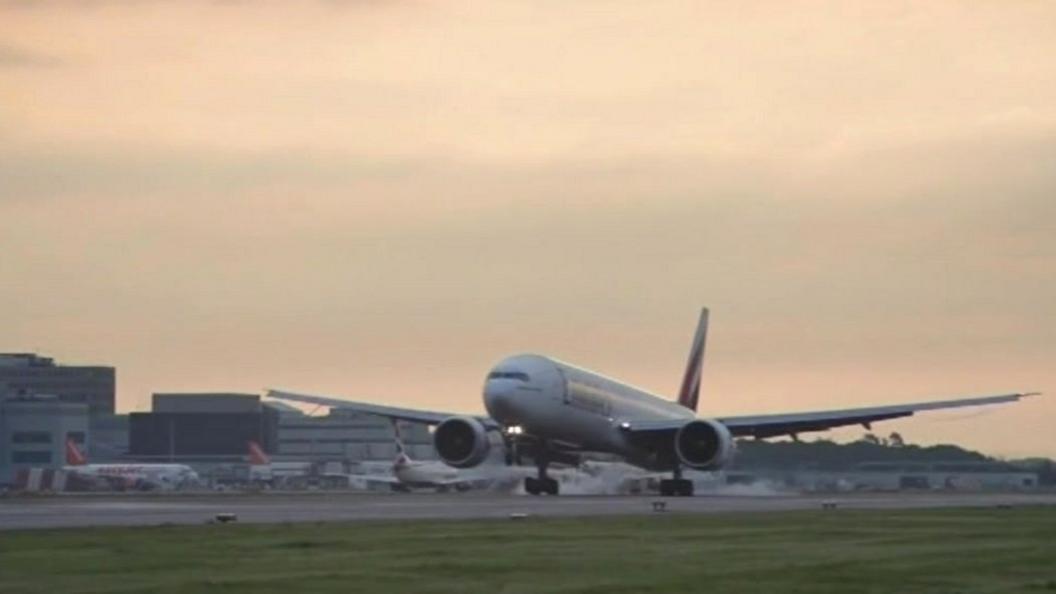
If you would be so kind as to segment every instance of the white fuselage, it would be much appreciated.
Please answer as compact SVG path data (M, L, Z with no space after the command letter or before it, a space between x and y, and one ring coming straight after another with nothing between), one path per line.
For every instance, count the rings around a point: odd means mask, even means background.
M436 462L411 462L396 464L392 467L394 477L407 487L433 487L458 481L461 477L458 471L442 463Z
M310 462L269 462L265 464L251 464L249 475L251 481L271 481L306 476L310 474L312 465Z
M694 412L676 403L596 373L540 355L528 354L509 357L495 366L489 374L484 387L484 402L490 416L505 426L520 426L527 433L540 438L575 444L586 450L619 454L640 465L650 465L643 458L644 452L635 447L619 427L620 419L692 420L696 417Z
M136 464L92 464L68 466L64 470L91 480L104 480L112 484L119 484L126 488L143 487L170 490L187 487L200 482L196 472L188 466L179 464Z

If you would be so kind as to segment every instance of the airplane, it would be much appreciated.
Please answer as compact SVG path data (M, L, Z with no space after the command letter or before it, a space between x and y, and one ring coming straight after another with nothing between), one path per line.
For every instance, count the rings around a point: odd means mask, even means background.
M479 472L469 472L455 468L441 462L411 460L402 438L398 424L394 419L392 423L394 434L396 456L386 474L378 474L348 475L349 482L367 490L373 485L387 486L393 490L405 492L428 489L438 492L446 492L453 490L461 492L473 489L491 488L509 478L500 473L489 473L482 467Z
M488 458L493 432L501 436L508 464L519 463L523 454L533 458L538 475L525 478L525 490L531 494L558 495L559 482L548 475L549 464L559 462L574 464L583 454L613 454L645 470L671 473L672 478L660 481L661 496L693 496L693 482L683 477L683 468L712 472L727 466L734 456L737 438L751 437L759 439L828 430L837 427L859 425L869 428L876 422L914 415L918 412L1013 402L1034 393L1021 393L836 410L739 416L697 417L697 411L710 310L702 308L676 402L592 371L540 354L517 354L501 360L486 375L482 397L487 416L419 410L272 389L266 393L270 398L341 408L434 426L433 439L438 456L452 468L472 468Z
M309 475L313 464L309 462L273 462L256 441L247 442L249 465L249 478L251 482L273 486L280 486L280 483L288 483Z
M475 481L467 478L464 473L443 463L424 461L415 461L411 459L403 442L398 423L393 422L395 445L397 455L392 466L392 474L398 482L398 488L411 489L432 488L440 492L445 492L451 489L459 491L466 491L479 484L480 480Z
M196 485L200 482L198 474L189 466L181 464L154 464L132 463L91 464L77 446L73 439L66 440L66 462L65 471L86 481L118 489L159 490L176 490Z

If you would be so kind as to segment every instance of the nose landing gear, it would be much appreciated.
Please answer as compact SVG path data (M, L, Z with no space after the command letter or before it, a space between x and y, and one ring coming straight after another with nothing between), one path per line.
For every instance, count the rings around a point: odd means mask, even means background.
M559 485L557 481L547 475L547 468L549 461L545 450L545 446L541 446L536 454L536 461L538 473L538 477L526 477L524 481L525 491L529 494L534 495L547 494L555 496L559 494Z

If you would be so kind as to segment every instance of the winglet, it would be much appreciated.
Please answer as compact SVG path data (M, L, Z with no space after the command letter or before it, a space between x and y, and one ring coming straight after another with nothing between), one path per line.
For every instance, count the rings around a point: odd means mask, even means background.
M87 459L79 449L72 438L67 438L66 443L66 464L72 466L83 466L87 464Z
M696 412L698 405L702 368L707 335L709 312L708 308L702 308L701 314L691 347L684 375L678 396L678 404Z
M256 441L248 441L249 459L249 463L252 465L266 465L270 464L270 459L260 446Z

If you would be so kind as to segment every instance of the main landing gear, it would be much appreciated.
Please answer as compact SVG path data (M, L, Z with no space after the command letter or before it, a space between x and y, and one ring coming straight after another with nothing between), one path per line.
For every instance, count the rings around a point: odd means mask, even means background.
M547 477L542 477L538 478L532 477L525 477L525 488L526 492L532 495L548 494L551 495L558 495L559 491L558 483L555 479Z
M692 497L694 494L694 485L692 481L687 479L682 478L682 472L680 467L676 465L673 479L664 479L660 481L660 495L665 497L674 496L679 496Z
M524 481L525 491L529 494L534 495L547 494L556 496L559 492L559 486L557 481L547 475L547 470L548 460L544 453L537 454L537 461L538 477L526 477Z

